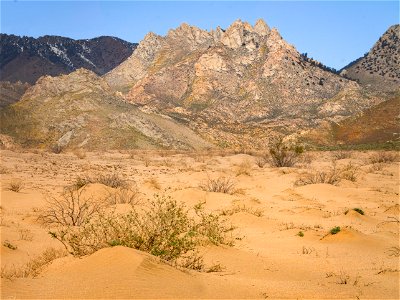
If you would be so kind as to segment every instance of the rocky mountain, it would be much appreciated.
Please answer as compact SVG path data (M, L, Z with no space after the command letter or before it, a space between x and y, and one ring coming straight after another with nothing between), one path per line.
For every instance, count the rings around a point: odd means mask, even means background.
M35 84L27 90L20 101L2 110L0 117L1 122L0 133L13 137L16 142L25 147L62 148L83 148L91 150L98 149L165 148L196 149L212 146L188 128L163 115L143 112L132 104L126 102L119 96L112 91L106 81L91 71L84 69L79 69L69 74L55 77L43 76Z
M254 26L238 20L225 30L218 28L210 32L185 24L169 32L164 38L150 32L140 43L137 49L127 60L104 76L113 88L122 92L126 100L139 105L147 110L160 111L186 124L205 138L221 146L263 146L270 135L279 132L287 134L317 126L321 120L330 119L338 121L383 100L376 97L364 97L360 86L355 82L328 71L300 54L295 48L284 40L276 29L270 29L264 21L259 19Z
M2 110L0 133L13 137L23 146L66 147L70 148L81 147L90 149L166 148L195 149L213 147L248 148L265 149L269 139L278 134L293 135L313 144L327 144L359 142L371 142L382 134L385 139L397 130L392 126L397 119L392 113L384 117L388 109L392 109L398 102L387 102L394 93L368 89L355 81L342 77L316 61L309 59L284 40L276 29L270 29L262 19L254 25L238 20L226 29L217 28L209 32L184 23L163 37L152 33L147 34L130 57L101 77L88 70L80 69L67 75L42 77L27 90L20 101ZM362 131L358 137L347 133L358 128ZM379 122L386 123L378 127Z
M373 46L370 51L360 58L342 69L341 74L358 81L365 86L380 90L398 90L400 86L400 25L397 24L390 27L379 39Z
M92 39L78 40L57 36L44 36L36 39L31 37L23 37L5 34L0 34L0 81L35 83L38 78L44 75L56 76L62 74L67 74L80 68L84 68L92 71L99 75L106 73L118 65L132 54L137 45L125 41L114 37L104 36Z

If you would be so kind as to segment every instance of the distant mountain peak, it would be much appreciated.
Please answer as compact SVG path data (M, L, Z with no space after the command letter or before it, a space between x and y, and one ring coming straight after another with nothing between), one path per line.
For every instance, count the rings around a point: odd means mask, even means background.
M50 75L54 76L71 72L82 67L91 70L100 76L115 67L132 54L137 45L114 37L108 36L102 36L91 39L86 39L76 40L66 37L47 35L36 38L15 36L17 35L0 34L0 80L14 82L19 81L33 83L41 76L46 75Z
M358 80L362 84L371 88L394 90L399 89L400 85L400 25L396 24L389 27L387 31L383 34L364 57L358 59L342 69L341 74L352 79Z

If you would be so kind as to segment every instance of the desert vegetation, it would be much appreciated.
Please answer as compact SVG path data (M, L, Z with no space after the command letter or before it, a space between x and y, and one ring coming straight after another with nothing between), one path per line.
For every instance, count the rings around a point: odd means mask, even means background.
M303 153L304 149L302 145L298 144L297 142L285 141L283 137L277 137L279 138L272 139L269 144L270 164L276 167L291 167L295 165L298 160L299 156Z
M305 172L299 176L298 180L294 184L298 186L305 185L323 183L327 184L336 185L343 179L345 179L354 182L357 180L358 175L359 171L359 167L352 164L351 162L339 168L335 162L330 166L328 170L318 170Z
M200 188L205 191L212 192L231 194L235 192L235 182L232 178L220 176L221 177L213 178L209 178L204 182L199 185Z
M22 180L18 179L13 179L9 184L8 189L11 191L16 192L20 192L24 186L24 184Z
M232 244L232 239L227 235L233 228L225 224L220 215L204 212L201 203L192 208L196 216L191 217L186 206L169 197L157 195L142 209L133 208L127 214L120 214L102 209L97 203L102 202L91 199L81 200L82 191L76 192L71 191L66 198L64 194L61 201L53 201L41 215L40 220L47 224L54 225L59 225L57 229L50 231L50 235L62 243L67 251L76 257L90 254L100 249L119 245L136 249L149 253L177 266L191 267L187 260L192 260L197 246L209 242L216 245L223 244ZM201 257L197 257L194 269L200 269ZM68 202L69 206L59 205ZM191 256L187 256L188 252L192 252ZM75 211L71 208L77 207Z

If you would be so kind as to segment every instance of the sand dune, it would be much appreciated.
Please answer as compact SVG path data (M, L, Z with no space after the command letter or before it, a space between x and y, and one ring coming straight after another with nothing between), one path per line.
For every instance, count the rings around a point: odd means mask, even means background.
M11 288L4 286L4 293L21 298L51 299L56 298L64 298L67 294L69 298L175 298L224 298L229 297L252 298L257 296L256 292L249 291L240 286L236 281L235 285L221 277L193 272L184 272L163 263L145 253L132 249L119 246L111 248L103 249L90 256L79 259L60 259L38 278L21 280Z
M399 216L398 189L399 175L397 162L386 163L381 170L373 171L368 160L369 153L357 153L349 160L360 165L356 182L344 180L337 185L317 184L298 186L293 184L306 170L329 167L331 163L330 153L319 153L311 164L281 169L255 166L254 157L247 155L168 154L156 152L149 152L134 156L129 153L112 152L104 153L87 153L82 160L72 154L23 153L3 151L1 182L1 234L2 298L119 298L298 298L333 299L351 298L396 299L399 295ZM156 194L163 194L185 204L188 209L202 202L206 211L220 214L236 228L232 234L234 246L204 245L198 248L206 267L220 265L219 271L211 273L177 269L146 253L120 246L100 250L91 255L78 258L70 256L59 258L44 266L36 278L7 278L5 271L14 265L17 270L49 247L63 249L62 243L50 238L48 230L37 222L37 213L45 205L47 197L59 197L64 187L73 183L77 176L95 176L99 174L118 174L133 186L135 182L143 206ZM236 189L229 194L204 191L201 186L207 178L232 178ZM84 194L99 199L116 190L95 182L86 186ZM8 190L11 181L21 179L25 184L19 193ZM238 166L244 162L251 162L246 174L238 174ZM122 213L130 209L129 204L118 204L113 208ZM341 231L333 235L329 231L338 225ZM353 208L363 209L364 216L357 212ZM348 160L338 162L345 164Z

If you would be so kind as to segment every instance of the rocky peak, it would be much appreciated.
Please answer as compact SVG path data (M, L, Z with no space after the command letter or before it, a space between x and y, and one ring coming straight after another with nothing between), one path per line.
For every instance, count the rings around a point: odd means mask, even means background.
M254 31L258 34L262 36L266 36L270 31L270 29L268 25L267 25L263 19L258 19L255 24L254 27Z
M141 58L147 61L154 59L155 54L160 48L164 39L164 38L152 32L149 32L139 44L136 50L132 56L131 55L130 59L134 56L140 57Z
M237 49L241 47L245 47L249 50L257 49L260 44L263 43L263 39L267 37L270 32L270 30L266 23L261 19L256 22L253 28L248 22L242 22L241 20L237 20L229 26L227 30L220 35L220 40L222 44L232 49Z
M218 25L216 29L211 31L211 35L213 36L214 40L215 43L219 42L224 34L224 30L219 26Z
M206 44L209 45L212 40L212 36L209 32L194 26L191 26L183 22L180 26L175 29L169 31L166 37L169 41L174 41L175 43L179 43L180 47L188 46L190 50L196 49L198 46Z
M246 22L242 22L241 20L236 20L235 22L230 25L224 34L221 39L221 42L226 46L230 48L235 49L240 47L245 44L246 41L249 34L249 33L253 32L253 28L250 24Z

